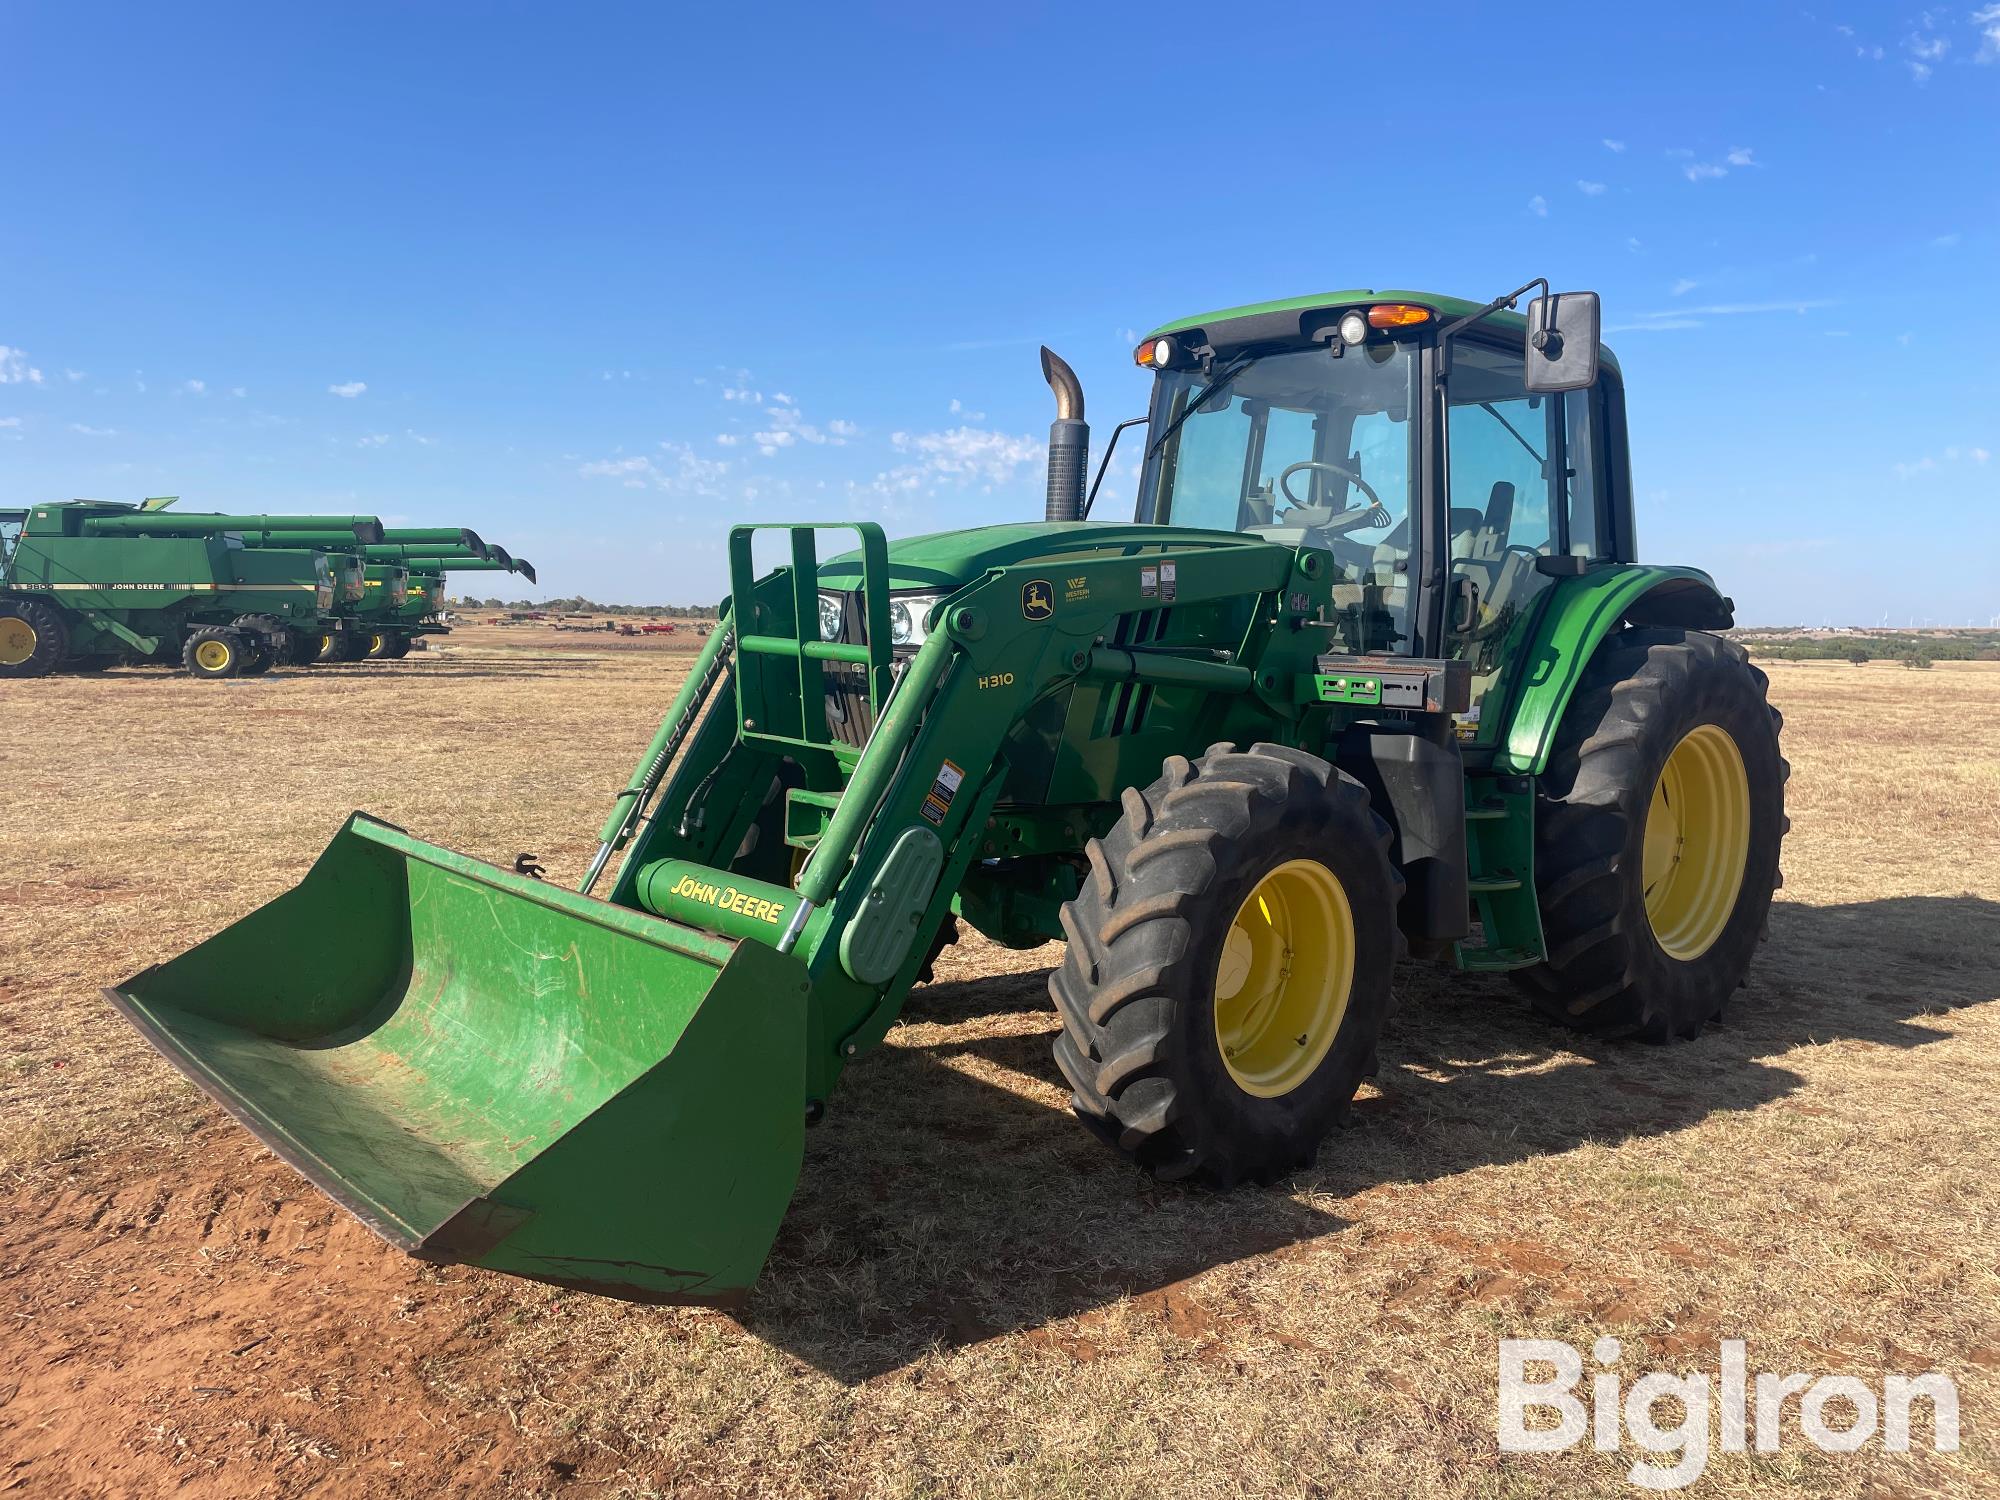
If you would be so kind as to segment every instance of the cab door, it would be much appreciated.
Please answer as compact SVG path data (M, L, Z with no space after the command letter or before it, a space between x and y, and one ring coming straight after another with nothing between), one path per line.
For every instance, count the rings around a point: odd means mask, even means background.
M1457 724L1460 739L1476 745L1492 744L1509 669L1518 665L1543 596L1558 578L1599 556L1603 505L1597 388L1561 393L1530 393L1525 385L1522 349L1466 338L1455 347L1446 395L1446 655L1471 665L1471 702Z

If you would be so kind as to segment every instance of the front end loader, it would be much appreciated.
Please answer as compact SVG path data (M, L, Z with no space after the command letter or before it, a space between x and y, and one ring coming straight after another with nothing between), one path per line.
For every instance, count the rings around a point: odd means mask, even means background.
M1700 1030L1744 978L1776 883L1784 770L1760 676L1718 635L1730 608L1704 573L1634 560L1621 382L1588 294L1541 295L1513 312L1530 287L1483 305L1418 293L1347 292L1228 310L1158 329L1136 352L1154 378L1133 520L1089 521L1083 394L1063 362L1043 354L1056 405L1045 520L889 542L873 524L734 527L726 609L601 829L600 848L575 892L444 850L356 813L297 888L186 953L107 992L158 1049L335 1200L408 1252L643 1300L729 1302L752 1286L795 1187L806 1129L826 1113L847 1063L882 1040L955 918L1015 947L1061 938L1054 1059L1082 1122L1148 1173L1221 1185L1279 1179L1309 1163L1375 1063L1396 963L1406 955L1514 975L1545 1016L1592 1033L1664 1041ZM822 561L823 541L847 533L859 544Z

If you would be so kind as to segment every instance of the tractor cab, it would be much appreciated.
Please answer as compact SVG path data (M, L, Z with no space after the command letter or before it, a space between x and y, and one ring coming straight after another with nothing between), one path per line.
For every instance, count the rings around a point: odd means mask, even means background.
M1472 691L1459 733L1484 744L1482 707L1532 622L1536 602L1554 579L1631 557L1631 504L1626 475L1622 388L1616 363L1597 343L1597 298L1587 293L1537 299L1525 316L1508 310L1533 284L1484 307L1424 292L1357 290L1231 309L1165 325L1137 345L1136 362L1155 373L1136 508L1136 520L1230 531L1328 552L1334 565L1332 633L1340 651L1439 657L1469 663ZM1533 318L1576 324L1556 332L1555 345L1570 354L1559 372L1528 336Z

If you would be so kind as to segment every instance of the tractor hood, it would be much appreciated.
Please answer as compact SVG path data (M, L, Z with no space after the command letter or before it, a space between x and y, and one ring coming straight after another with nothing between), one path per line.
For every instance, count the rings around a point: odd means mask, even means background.
M1177 550L1270 547L1276 545L1257 538L1202 529L1143 524L1099 522L1044 522L995 525L907 538L889 543L890 586L897 590L953 591L991 568L1042 558L1054 563L1066 558L1101 557L1108 553L1136 556L1169 548ZM825 561L819 569L820 586L830 589L859 588L862 574L860 553L850 552Z

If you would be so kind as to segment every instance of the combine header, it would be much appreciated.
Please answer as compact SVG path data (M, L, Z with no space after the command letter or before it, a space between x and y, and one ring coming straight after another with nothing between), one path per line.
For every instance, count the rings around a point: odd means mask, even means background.
M1054 1058L1082 1121L1145 1172L1218 1184L1275 1180L1309 1164L1375 1062L1395 963L1406 951L1468 970L1512 972L1545 1017L1595 1034L1663 1041L1699 1032L1745 976L1777 878L1785 769L1760 673L1720 637L1731 607L1702 572L1636 562L1621 378L1598 338L1597 298L1531 286L1482 306L1422 293L1354 291L1239 308L1166 325L1136 350L1154 379L1133 521L1086 521L1084 398L1066 364L1043 354L1056 403L1045 520L889 542L875 525L848 526L859 547L821 562L828 526L736 526L727 610L606 820L578 892L438 848L356 813L297 889L109 995L156 1047L329 1195L409 1252L644 1300L723 1301L752 1286L794 1189L806 1129L830 1107L847 1062L882 1040L953 915L1014 947L1061 937ZM760 575L752 556L759 534L780 544L783 565Z

